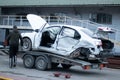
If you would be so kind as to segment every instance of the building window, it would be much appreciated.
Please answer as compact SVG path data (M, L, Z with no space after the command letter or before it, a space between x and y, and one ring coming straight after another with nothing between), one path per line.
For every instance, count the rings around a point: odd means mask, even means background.
M91 19L92 21L103 24L112 24L112 15L104 13L99 13L95 14L92 14Z

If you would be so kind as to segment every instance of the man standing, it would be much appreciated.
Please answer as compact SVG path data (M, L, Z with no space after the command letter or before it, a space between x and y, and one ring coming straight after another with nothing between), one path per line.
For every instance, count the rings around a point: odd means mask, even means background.
M16 56L18 51L19 45L19 39L21 42L20 41L22 47L23 45L23 41L21 35L17 29L17 26L13 26L13 31L8 35L6 40L7 40L8 43L9 41L9 47L10 45L9 52L9 57L10 61L9 59L10 63L9 61L10 65L10 68L15 67L16 67L16 58L17 60Z

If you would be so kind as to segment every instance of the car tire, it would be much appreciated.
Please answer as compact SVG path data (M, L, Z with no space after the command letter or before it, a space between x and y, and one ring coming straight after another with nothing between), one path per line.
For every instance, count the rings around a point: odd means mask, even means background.
M23 51L30 51L32 48L32 43L30 39L28 38L23 38Z
M23 58L23 63L26 68L32 68L34 66L34 62L35 60L34 56L30 55L25 55Z
M35 62L35 65L36 69L41 70L43 71L47 69L47 64L48 64L45 57L41 56L37 57L37 58Z

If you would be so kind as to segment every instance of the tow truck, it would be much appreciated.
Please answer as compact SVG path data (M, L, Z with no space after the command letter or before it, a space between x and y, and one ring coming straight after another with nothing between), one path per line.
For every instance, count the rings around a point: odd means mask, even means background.
M61 65L64 69L68 69L72 66L78 65L76 66L81 66L81 68L85 70L94 69L101 69L105 67L106 67L107 63L106 61L105 61L101 58L93 58L95 59L91 58L85 59L80 57L74 58L72 58L58 54L53 54L55 53L39 50L34 50L30 51L25 51L25 54L24 52L22 59L23 57L23 63L26 68L32 68L34 67L39 70L46 70L54 68L56 68L60 63ZM98 27L97 34L102 41L102 42L106 42L108 43L104 43L104 45L102 45L104 50L106 51L101 53L103 54L104 57L106 55L103 53L108 53L108 55L109 55L114 47L114 43L108 39L108 34L114 33L114 30L110 29L112 28L104 27ZM108 47L106 46L105 45L108 45Z
M106 67L107 62L105 62L102 58L98 58L86 57L88 58L80 57L76 57L77 56L80 54L75 54L72 56L76 56L74 57L65 56L60 54L59 54L56 52L50 52L50 50L46 51L48 50L44 50L45 48L43 49L32 49L32 43L29 43L31 44L28 43L32 41L28 39L30 38L27 38L26 34L24 37L24 41L28 41L29 42L24 44L29 46L24 46L24 50L26 50L22 56L24 66L27 68L31 68L35 67L39 70L45 70L55 68L60 64L61 64L64 69L68 69L72 66L73 66L77 65L83 67L81 68L86 70L91 69L101 69L105 67ZM40 21L45 22L38 18L38 20L34 20L35 17L33 17L31 18L35 21L30 21L33 23L37 22L39 25L35 24L34 26L33 24L34 29L37 25L38 28L40 24L42 26L44 26L47 24L43 25L38 22ZM36 32L32 32L37 36L41 36L39 33L38 35L35 33L42 32L37 29L33 31L35 31ZM77 39L81 36L76 36L78 37L74 37L75 40L75 38ZM36 38L32 36L34 35L30 35L31 37L35 39ZM37 46L35 45L40 45L35 43L34 48ZM36 39L35 42L38 40L40 39ZM85 48L87 52L88 49ZM47 45L47 47L51 47L49 46ZM83 56L87 56L89 55L85 55ZM39 29L41 30L44 28ZM98 29L101 30L101 28ZM71 34L70 37L72 37ZM99 44L99 42L96 43ZM85 51L84 49L83 53ZM99 47L101 46L100 44ZM105 47L104 49L106 49ZM88 34L88 31L87 32Z
M27 17L28 20L32 27L34 31L31 33L22 33L23 41L23 49L25 52L22 57L23 59L23 63L25 67L30 68L36 67L39 70L45 70L55 68L60 64L61 64L64 69L68 69L72 66L76 65L80 66L84 69L101 69L106 66L106 62L105 62L99 57L99 52L102 51L101 40L97 39L98 38L93 38L84 32L91 33L87 28L78 27L78 26L65 25L61 24L49 26L46 21L41 18L40 16L32 14L28 14ZM67 43L69 44L66 44Z

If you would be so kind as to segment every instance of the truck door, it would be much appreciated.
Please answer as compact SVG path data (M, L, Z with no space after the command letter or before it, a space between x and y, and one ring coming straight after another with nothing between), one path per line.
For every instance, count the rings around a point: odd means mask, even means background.
M67 52L73 49L76 44L79 43L79 40L81 36L80 35L76 30L69 28L65 27L65 29L64 27L60 34L58 39L57 48L58 50Z

